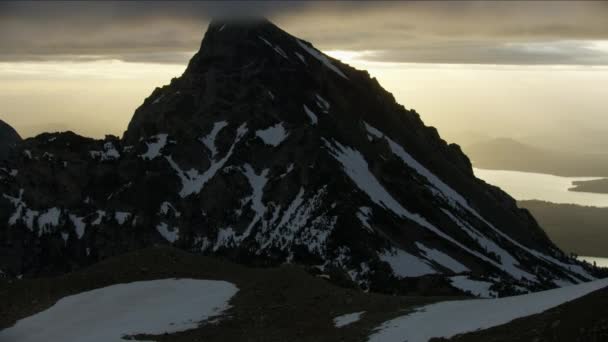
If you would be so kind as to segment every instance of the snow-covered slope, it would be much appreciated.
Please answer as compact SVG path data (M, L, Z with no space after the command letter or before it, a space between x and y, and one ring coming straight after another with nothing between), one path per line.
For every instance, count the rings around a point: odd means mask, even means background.
M45 134L23 142L0 188L0 239L0 270L12 275L63 271L77 265L85 265L111 255L155 244L169 244L199 253L221 255L241 262L268 265L290 262L311 265L331 278L347 279L365 289L388 292L451 293L465 291L472 279L484 285L483 294L509 295L593 280L595 272L558 250L526 211L518 209L513 198L475 178L468 158L455 146L443 142L434 128L425 126L416 112L404 108L369 75L322 54L310 44L292 36L267 21L250 22L213 22L183 75L162 88L157 88L135 113L123 138L87 139L71 134Z
M32 316L18 321L13 327L0 331L0 341L38 342L47 341L78 342L120 342L126 340L122 337L138 334L156 334L171 333L196 328L202 322L212 317L221 315L228 307L228 301L239 291L233 284L223 281L184 279L162 279L164 280L143 281L114 285L65 297L50 308Z
M515 319L537 314L567 302L571 301L608 286L608 278L582 284L576 285L524 295L494 299L481 299L441 302L422 307L410 314L386 322L377 328L375 333L369 337L369 342L425 342L433 338L449 338L455 335L488 328L507 323Z

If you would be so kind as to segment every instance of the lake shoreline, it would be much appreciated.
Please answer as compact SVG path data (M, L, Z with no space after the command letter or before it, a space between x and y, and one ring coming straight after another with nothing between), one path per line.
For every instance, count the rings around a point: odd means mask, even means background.
M602 179L602 177L564 177L547 174L518 171L502 170L495 170L474 168L474 174L479 178L490 184L497 186L519 201L534 200L544 201L559 204L572 204L584 206L603 208L608 208L608 194L574 191L569 190L575 186L574 182L596 181Z

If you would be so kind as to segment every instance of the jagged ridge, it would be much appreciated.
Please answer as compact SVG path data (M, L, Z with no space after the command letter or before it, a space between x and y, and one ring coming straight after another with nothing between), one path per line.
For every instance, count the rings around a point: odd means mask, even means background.
M37 136L22 143L22 154L11 162L18 174L1 185L0 221L9 223L0 236L6 247L0 268L12 273L65 270L131 249L158 243L170 243L184 249L226 256L238 261L264 265L292 262L310 265L338 280L342 276L364 288L379 291L445 293L461 287L452 276L463 275L473 284L489 284L494 294L511 294L593 279L592 272L567 257L552 244L527 211L518 209L513 198L475 178L469 161L456 145L447 145L434 128L425 126L417 113L404 108L370 76L321 53L310 44L288 34L266 21L244 22L215 22L210 25L199 50L182 76L161 88L157 88L136 112L122 140L112 137L99 142L67 134Z

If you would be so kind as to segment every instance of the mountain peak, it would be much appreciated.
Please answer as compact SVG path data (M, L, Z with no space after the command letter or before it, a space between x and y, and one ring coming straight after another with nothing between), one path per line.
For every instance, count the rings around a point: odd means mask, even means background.
M294 37L265 20L213 21L185 74L153 92L136 111L123 139L68 141L60 137L43 135L20 143L22 153L9 161L8 181L0 182L0 217L7 219L5 227L20 234L7 234L0 227L0 236L9 236L0 252L0 268L11 274L63 269L135 248L165 243L201 253L226 256L238 261L262 265L298 263L316 267L332 279L346 279L366 289L388 292L409 292L421 290L442 295L455 275L492 282L497 294L512 294L594 279L592 274L553 245L531 217L517 208L514 199L476 179L464 154L441 139L434 128L425 126L416 112L406 110L370 76L327 56L308 43Z
M220 46L224 47L235 46L241 46L247 43L260 42L260 37L265 37L269 36L275 39L293 38L293 37L275 25L265 18L240 18L238 19L215 19L211 21L206 32L200 47L199 53L208 53L214 51L208 51Z
M266 27L277 27L267 19L263 17L252 17L250 18L216 18L212 19L208 27L207 33L220 33L228 29L228 31L235 30L251 30L260 29Z

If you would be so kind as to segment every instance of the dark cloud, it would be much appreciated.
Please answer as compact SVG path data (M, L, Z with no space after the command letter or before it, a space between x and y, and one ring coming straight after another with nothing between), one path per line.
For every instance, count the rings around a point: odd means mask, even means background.
M510 64L608 64L607 52L589 47L589 40L608 40L608 2L484 1L408 2L316 2L307 1L181 2L150 1L146 2L88 2L0 2L0 61L45 60L84 60L112 58L133 61L183 64L198 47L204 31L211 17L267 16L285 29L312 42L320 48L330 50L375 50L374 60L404 62Z

